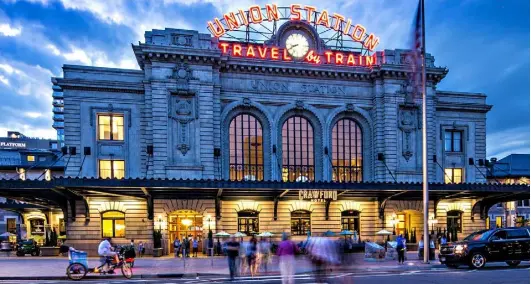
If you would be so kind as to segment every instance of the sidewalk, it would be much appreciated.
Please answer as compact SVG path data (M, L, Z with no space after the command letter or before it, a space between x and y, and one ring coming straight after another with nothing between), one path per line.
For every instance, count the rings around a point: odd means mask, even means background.
M211 276L228 276L229 272L226 257L200 258L188 258L184 261L180 258L167 257L155 258L149 256L142 258L136 258L133 270L134 278L151 278ZM66 279L66 269L69 263L67 257L0 257L0 280L47 280ZM396 261L391 260L375 261L367 261L363 259L363 253L352 254L348 265L336 266L334 270L346 271L354 273L361 273L374 271L399 272L403 271L424 270L443 267L437 260L432 264L423 264L417 258L416 253L408 253L408 259L404 265L398 265ZM296 258L296 273L299 274L312 272L313 268L308 258L301 256ZM274 257L268 267L268 274L279 274L278 258ZM120 272L112 276L101 276L97 274L87 274L87 278L103 278L123 277ZM89 260L89 266L94 266L99 263L99 258L91 258ZM267 274L263 271L261 275Z

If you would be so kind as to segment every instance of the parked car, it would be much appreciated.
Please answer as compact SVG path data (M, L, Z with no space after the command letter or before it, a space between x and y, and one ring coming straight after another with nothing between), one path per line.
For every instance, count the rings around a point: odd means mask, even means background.
M456 268L460 265L468 265L472 268L480 269L488 262L505 262L509 265L514 267L520 264L521 261L529 261L530 257L530 238L529 227L512 227L510 228L500 228L475 232L467 237L462 241L447 244L441 246L439 257L440 262L451 268Z
M40 253L40 249L37 244L33 239L29 239L31 240L22 241L17 244L16 255L19 256L25 256L26 254L30 254L33 256L38 256Z

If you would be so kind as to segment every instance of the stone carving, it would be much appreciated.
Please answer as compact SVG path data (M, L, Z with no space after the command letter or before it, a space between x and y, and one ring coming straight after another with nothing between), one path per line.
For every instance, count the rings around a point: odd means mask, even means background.
M416 118L417 114L417 107L408 107L404 106L399 109L399 113L398 126L402 133L402 154L404 158L408 161L413 155L413 146L412 144L414 140L415 133L417 126L417 122Z
M296 104L296 108L300 110L304 109L304 102L300 100L297 100L295 106Z
M170 100L169 117L176 122L173 125L172 130L177 134L175 143L176 149L180 151L182 155L186 155L191 149L191 137L192 135L191 130L190 123L196 119L197 111L195 105L197 105L195 101L195 97L171 96Z
M251 102L249 98L244 98L243 100L243 104L245 107L249 107L251 106Z
M192 36L190 35L176 34L172 34L172 45L181 46L186 46L191 47L192 45Z
M182 63L177 63L176 67L173 70L171 77L172 79L176 79L180 82L186 82L186 84L189 80L193 79L192 71L188 64L186 63L180 62Z
M177 148L183 155L187 155L186 154L190 149L189 145L187 144L180 144Z
M346 110L348 111L352 111L350 112L354 111L354 105L351 103L347 103L346 106Z

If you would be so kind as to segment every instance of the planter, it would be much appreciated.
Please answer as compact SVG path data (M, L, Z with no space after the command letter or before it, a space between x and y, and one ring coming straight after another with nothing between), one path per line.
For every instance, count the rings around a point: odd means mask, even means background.
M40 247L40 250L41 256L58 256L60 252L60 247Z
M154 248L153 251L153 256L156 257L161 257L163 254L163 249L161 248Z

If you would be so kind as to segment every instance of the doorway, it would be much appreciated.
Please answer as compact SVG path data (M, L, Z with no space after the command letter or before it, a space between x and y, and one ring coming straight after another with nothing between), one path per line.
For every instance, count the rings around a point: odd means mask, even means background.
M412 210L405 210L396 214L397 218L396 231L396 235L401 234L405 237L408 236L408 242L412 241L411 240L412 232L415 231L417 241L420 240L420 236L422 235L423 225L422 217L422 213Z
M204 240L203 229L203 215L197 211L189 210L179 210L171 213L168 218L168 228L170 240L169 239L170 247L170 252L173 253L174 251L173 243L176 238L178 238L182 241L183 239L187 237L191 240L196 239L198 240L198 249L200 252L203 251ZM192 251L192 244L190 244L190 251Z

